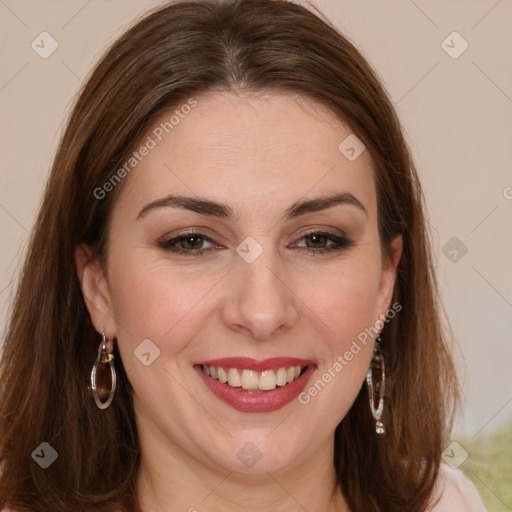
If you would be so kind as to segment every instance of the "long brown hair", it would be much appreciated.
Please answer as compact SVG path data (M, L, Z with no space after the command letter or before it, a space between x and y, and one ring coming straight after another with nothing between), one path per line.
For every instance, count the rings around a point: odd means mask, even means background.
M383 420L388 430L384 440L375 435L365 385L336 431L334 461L340 487L353 511L425 511L438 473L441 453L459 391L442 326L443 320L432 263L422 190L394 108L372 68L352 44L327 22L306 8L283 0L188 0L170 3L153 11L122 35L100 60L81 90L58 148L35 226L11 311L0 370L0 505L20 510L74 511L111 509L115 505L138 511L135 489L140 457L130 386L117 353L118 391L111 408L99 412L86 385L99 341L82 298L75 266L74 251L81 242L93 247L94 257L104 262L110 214L122 183L100 200L93 191L101 187L126 160L156 118L195 95L223 90L294 92L324 104L348 124L370 151L375 165L380 239L385 250L394 236L402 233L404 246L392 299L404 308L382 331L383 352L387 366L386 396ZM44 471L32 459L31 454L44 441L58 452L58 459Z

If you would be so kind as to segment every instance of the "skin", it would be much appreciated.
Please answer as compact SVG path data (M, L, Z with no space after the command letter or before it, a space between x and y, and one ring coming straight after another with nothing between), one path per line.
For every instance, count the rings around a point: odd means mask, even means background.
M294 94L219 93L196 97L198 104L126 177L112 213L106 269L86 258L90 248L82 245L77 251L77 267L84 297L95 328L117 342L126 372L134 389L134 403L143 463L137 483L143 511L272 511L306 510L310 512L350 510L336 486L333 462L334 430L350 408L364 382L373 346L373 339L306 406L295 400L273 413L243 413L215 398L192 367L196 361L240 355L257 359L287 356L316 360L317 368L308 385L319 379L365 328L369 328L390 306L398 262L402 251L401 236L393 240L389 257L382 250L378 237L376 192L371 158L368 150L350 162L337 148L352 130L319 104ZM146 205L171 193L204 197L228 204L236 214L234 221L169 207L154 208L138 219L139 211ZM345 204L282 221L283 213L293 202L335 192L351 192L367 211ZM203 249L203 255L182 256L161 248L157 242L183 234L190 227L214 240L175 244L184 250ZM307 254L334 244L304 235L313 228L338 235L343 231L353 244L336 252ZM248 235L254 238L264 251L253 263L247 263L235 250ZM151 339L161 355L146 367L132 353L144 339ZM236 453L251 442L262 456L250 469L242 464Z

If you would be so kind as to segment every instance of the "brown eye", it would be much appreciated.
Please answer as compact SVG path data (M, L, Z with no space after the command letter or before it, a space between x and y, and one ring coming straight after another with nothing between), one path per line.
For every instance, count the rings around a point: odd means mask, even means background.
M204 242L213 243L213 240L206 235L201 233L187 233L189 234L183 235L159 242L158 245L162 248L168 251L184 255L188 255L192 256L196 255L200 255L206 250L211 250L203 247Z
M322 254L327 252L345 249L354 244L346 236L339 236L326 232L312 232L304 235L300 240L307 240L306 245L304 246L298 246L305 248L308 254ZM332 244L327 245L329 241Z
M195 236L189 236L182 238L180 242L185 249L191 249L195 250L200 249L203 242L203 238L193 235Z
M324 248L326 243L329 241L329 238L323 234L319 233L311 233L303 238L311 240L312 244L313 245L307 245L308 247L319 248ZM318 247L318 245L320 245L323 247Z

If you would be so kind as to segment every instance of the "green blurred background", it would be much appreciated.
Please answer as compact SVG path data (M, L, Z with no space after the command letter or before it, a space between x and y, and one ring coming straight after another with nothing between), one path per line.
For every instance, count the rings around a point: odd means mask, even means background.
M455 439L468 453L468 457L459 467L473 482L477 488L489 512L505 512L512 511L512 425L499 430L488 436L480 434L471 439Z

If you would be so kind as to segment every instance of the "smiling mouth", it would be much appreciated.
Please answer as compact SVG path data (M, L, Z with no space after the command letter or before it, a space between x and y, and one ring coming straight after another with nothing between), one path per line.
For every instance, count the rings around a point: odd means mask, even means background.
M246 357L228 357L219 359L198 361L193 367L208 389L218 398L238 411L250 413L266 413L278 410L293 401L302 391L318 367L314 360L291 357L276 357L263 360L259 360Z
M308 366L283 366L261 371L244 368L231 368L219 366L205 365L201 365L202 372L209 377L233 388L240 388L244 390L258 393L273 390L277 387L283 387L297 379L303 374Z

